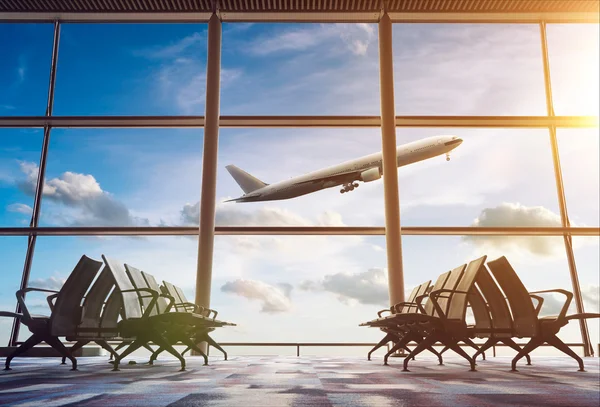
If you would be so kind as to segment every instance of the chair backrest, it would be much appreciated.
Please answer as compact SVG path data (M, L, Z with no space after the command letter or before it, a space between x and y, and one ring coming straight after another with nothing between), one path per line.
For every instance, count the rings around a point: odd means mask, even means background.
M447 318L450 319L465 321L469 294L473 287L476 279L480 271L484 266L487 256L483 256L470 262L467 266L459 282L455 288L457 292L453 293L451 297L450 302L448 305Z
M101 318L103 309L108 296L115 285L111 272L108 269L104 268L92 286L85 298L83 305L82 319L79 328L99 328L101 325ZM79 331L77 336L97 336L98 332Z
M406 302L413 302L417 295L417 291L420 289L421 285L419 285L414 287L409 296L406 300ZM411 307L407 305L404 305L399 311L398 309L398 313L409 312L411 311L409 311ZM392 308L392 314L394 311L393 306Z
M117 330L118 325L119 317L122 313L122 297L118 288L115 286L107 301L102 314L100 327L104 330L110 330L114 329L116 332L101 332L100 335L102 337L114 337Z
M473 286L469 292L468 299L475 321L475 329L480 331L475 333L479 337L488 337L491 335L490 330L492 326L491 318L485 300L477 286Z
M434 291L440 289L442 289L449 276L451 272L449 270L448 272L441 274L438 278L433 286L430 291ZM434 315L435 311L433 303L428 297L427 300L424 306L425 313L428 315Z
M141 273L145 280L149 288L161 294L163 293L159 285L153 275L146 273L142 271ZM156 305L158 308L158 313L163 314L161 313L166 313L169 301L163 296L159 296L157 300Z
M125 264L125 268L135 288L150 288L147 282L143 276L141 270L138 269L130 265ZM138 292L140 302L144 310L148 309L152 301L152 295L148 292ZM155 306L151 311L149 315L157 315L158 312ZM160 291L157 292L160 294Z
M487 309L491 317L491 325L494 329L509 330L513 328L513 322L509 307L503 293L502 292L485 266L480 272L475 283L484 297L487 304ZM494 336L500 336L511 337L510 333L504 332L506 333L494 333Z
M455 290L457 286L461 280L465 271L466 264L457 267L451 271L447 279L442 288L450 290ZM453 293L442 293L438 298L437 296L437 301L443 313L447 314L449 304L451 303ZM439 316L437 311L434 308L434 313L431 315Z
M410 303L414 302L416 298L420 296L425 294L431 283L431 279L430 281L425 282L420 285L415 287L412 291L409 297L406 302ZM418 312L418 307L415 305L405 305L401 308L400 313L411 313Z
M186 297L184 291L178 286L174 286L177 293L178 293L180 300L181 298L182 303L190 303Z
M163 284L165 288L167 291L168 295L170 295L174 298L175 302L175 304L182 304L188 301L184 301L180 296L178 291L174 285L173 284L163 280ZM187 310L184 306L180 305L175 305L175 308L177 312L186 312Z
M120 297L122 301L122 313L123 319L128 319L141 318L143 314L138 295L129 277L123 264L118 261L102 255L106 267L108 267L112 274ZM122 291L133 290L126 292Z
M531 297L520 279L506 258L503 256L495 260L488 262L488 266L505 295L510 305L513 318L513 325L515 337L528 337L537 335L537 318Z
M83 298L102 266L102 262L97 261L83 255L61 288L55 302L50 318L50 331L52 335L59 336L73 335L76 331L76 327L81 323L82 315L82 308L81 306Z

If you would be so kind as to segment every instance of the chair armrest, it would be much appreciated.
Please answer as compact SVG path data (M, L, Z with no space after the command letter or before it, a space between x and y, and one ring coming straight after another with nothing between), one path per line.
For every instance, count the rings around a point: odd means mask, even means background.
M214 314L212 318L214 320L218 314L219 313L215 310L208 308L204 308L205 311L207 311L207 318L210 318L211 313L215 313Z
M53 300L55 300L58 296L59 294L57 293L55 294L53 294L47 297L47 302L52 313L54 310L54 305Z
M390 314L394 314L393 313L392 309L394 308L394 306L392 306L391 309L384 309L377 312L378 317L381 318L382 314L382 313L386 312L390 312Z
M142 318L147 318L150 316L150 312L151 312L155 305L159 295L158 292L149 288L139 288L135 289L131 289L123 290L119 291L122 293L131 292L136 292L139 294L140 292L144 292L149 293L152 298L151 302L148 306L144 311ZM148 295L144 296L140 294L140 298L144 298L148 297Z
M58 294L58 291L54 290L44 289L32 287L27 287L27 288L19 290L15 294L20 308L23 314L23 319L30 320L31 316L25 303L25 294L32 291L43 292ZM52 306L51 309L52 311Z
M427 293L416 297L414 302L416 305L420 313L426 314L426 312L424 308L421 303L424 297L429 297L430 293Z
M410 302L404 301L406 302L400 302L393 305L390 309L393 309L397 313L401 312L400 311L400 308L404 306L418 306L418 304L415 300L415 302Z
M530 296L531 294L552 293L557 293L565 295L566 298L560 313L558 317L556 318L561 319L562 319L566 318L566 314L572 300L573 296L572 292L562 289L553 289L549 290L546 290L530 292Z
M171 295L163 293L161 293L160 292L159 297L163 297L167 299L169 302L165 311L164 311L165 313L170 312L170 311L174 304L175 299Z
M201 314L205 311L205 308L201 306L194 303L186 302L184 303L175 303L174 306L179 306L187 309L191 308L191 312Z
M537 303L535 308L536 316L539 316L544 300L544 298L540 296L533 294L530 293L530 297L533 299L537 300Z

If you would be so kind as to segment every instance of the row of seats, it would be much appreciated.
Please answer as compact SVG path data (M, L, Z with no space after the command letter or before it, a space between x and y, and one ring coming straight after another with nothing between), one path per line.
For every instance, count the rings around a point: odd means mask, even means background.
M388 363L389 356L401 349L408 351L408 355L404 358L403 369L408 372L408 363L426 349L438 356L439 363L443 364L442 354L450 348L469 362L471 370L475 370L477 357L496 344L502 343L518 351L511 364L512 371L516 371L517 362L524 357L531 363L529 353L546 343L572 357L578 362L580 371L584 371L584 361L556 335L572 319L599 318L600 314L583 313L566 316L573 297L571 292L561 289L529 292L505 256L485 263L487 257L483 256L439 276L433 285L428 281L414 288L407 301L393 305L388 309L379 311L377 318L359 325L380 328L386 335L368 354L368 360L374 351L390 342L395 345L384 356L384 365ZM544 300L539 294L558 293L564 295L565 301L558 316L539 317ZM461 346L461 342L476 349L475 355L469 356ZM529 338L529 342L522 348L515 343L513 338ZM468 325L466 316L469 307L476 323ZM476 338L488 339L480 347L472 341ZM440 353L433 346L439 343L445 347ZM412 342L417 344L412 350L406 346ZM390 315L382 316L387 311Z
M217 328L234 324L216 319L217 311L199 306L188 301L181 289L165 281L161 287L153 276L134 267L102 255L102 262L83 255L59 291L30 287L15 293L22 313L0 312L0 316L18 318L22 324L28 327L32 335L6 359L5 370L9 370L12 359L42 342L46 342L63 356L63 364L68 357L72 364L72 370L77 370L77 361L73 355L74 351L91 342L95 342L110 353L114 371L118 370L121 360L139 348L143 347L152 351L151 365L161 352L166 351L180 360L181 370L185 370L185 360L182 355L189 350L194 350L203 356L207 365L208 359L199 346L203 341L223 352L227 360L227 354L208 334ZM24 294L31 291L46 292L50 294L47 299L51 312L50 316L31 315L26 304ZM61 336L76 343L69 349L60 341ZM172 346L181 342L188 347L181 354ZM119 341L119 345L113 349L107 341ZM159 349L153 350L149 343L157 344Z

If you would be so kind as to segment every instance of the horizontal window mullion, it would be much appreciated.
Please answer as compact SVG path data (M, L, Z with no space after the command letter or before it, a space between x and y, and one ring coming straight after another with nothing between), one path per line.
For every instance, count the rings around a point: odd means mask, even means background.
M0 227L0 236L26 236L30 235L45 236L97 236L104 235L127 236L193 236L198 234L198 227L180 227L21 227ZM596 227L489 227L464 227L406 226L401 229L401 235L477 235L520 236L562 236L566 235L579 236L600 236L600 228ZM334 227L312 226L283 227L279 226L216 226L215 235L385 235L385 227L346 226Z
M184 127L200 128L204 126L204 116L50 116L0 116L0 128L42 127L47 126L55 128L171 128ZM599 121L598 116L429 116L396 116L396 127L444 127L467 128L545 128L549 127L566 128L581 128L598 127ZM380 127L381 121L379 116L221 116L219 126L223 128L296 128L301 127L328 128L343 128Z

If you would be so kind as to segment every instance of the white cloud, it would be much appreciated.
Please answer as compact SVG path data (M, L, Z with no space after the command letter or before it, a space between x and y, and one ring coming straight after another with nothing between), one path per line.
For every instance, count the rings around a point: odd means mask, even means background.
M382 306L386 306L389 302L388 281L386 270L380 269L369 269L368 271L357 273L338 273L326 275L322 280L316 281L306 280L300 284L300 289L310 291L325 291L335 294L339 300L346 303L354 301L363 304L369 304Z
M510 254L521 257L528 257L532 254L541 257L553 258L564 255L564 242L562 236L483 236L472 235L462 237L464 241L474 246L478 252L483 251L491 257ZM559 215L541 206L529 207L516 203L503 203L495 207L483 209L478 217L474 221L471 226L480 227L561 227L562 223ZM587 244L594 240L579 236L575 242L575 247Z
M31 215L33 210L30 206L25 204L20 203L16 203L14 204L8 205L7 209L9 212L13 212L22 214L27 215Z
M43 197L60 205L78 210L79 214L72 216L62 212L59 217L71 218L70 223L75 225L116 226L149 225L148 219L133 216L125 205L113 197L110 193L103 191L93 175L65 172L59 177L45 181L43 189ZM27 178L19 183L20 188L29 195L34 195L37 181L38 168L35 163L27 162L20 162L21 170Z
M252 301L259 301L261 304L261 312L268 313L276 313L287 312L292 309L292 304L290 298L292 287L288 284L281 284L278 286L274 286L261 281L239 279L234 281L225 283L220 290L227 293L232 293L246 298Z
M561 227L561 216L543 207L528 207L515 203L503 203L496 207L483 209L479 217L475 219L471 226L481 227ZM495 252L526 253L542 256L553 256L563 251L563 238L554 236L465 236L463 240L473 245L479 250Z

